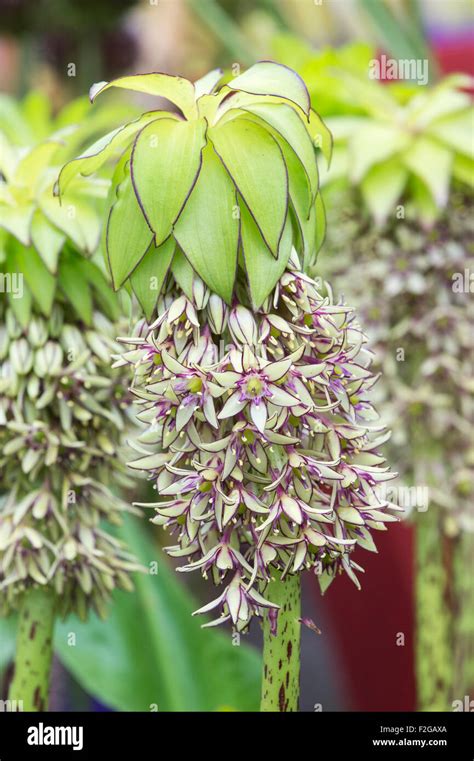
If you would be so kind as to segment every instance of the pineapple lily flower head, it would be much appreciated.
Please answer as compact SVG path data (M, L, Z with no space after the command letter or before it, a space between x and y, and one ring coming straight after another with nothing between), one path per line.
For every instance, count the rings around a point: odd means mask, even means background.
M137 565L124 546L105 528L104 521L116 523L129 507L113 493L112 487L131 483L119 460L130 398L123 379L110 371L110 356L121 349L115 341L121 310L103 272L90 256L98 246L100 223L97 204L106 189L103 180L79 178L61 204L52 192L59 170L58 160L69 148L68 135L74 151L79 139L72 125L38 144L17 146L6 126L0 137L4 148L0 194L0 274L5 286L0 303L0 486L3 501L0 513L0 587L4 613L20 605L24 593L37 586L53 590L61 614L74 611L84 618L91 605L102 615L111 592L115 586L131 589L130 573ZM76 131L90 134L83 123Z
M175 540L168 553L183 560L182 572L197 570L221 588L217 599L197 612L220 611L212 626L229 620L239 631L247 628L253 616L279 607L264 595L271 579L313 570L324 589L343 570L359 585L354 549L376 550L370 533L395 519L396 508L382 497L379 486L393 477L379 449L387 437L370 402L369 393L374 382L366 340L351 308L334 301L330 287L317 282L304 272L315 259L324 231L324 212L318 190L317 146L329 157L331 141L327 128L310 108L306 86L291 69L271 62L262 62L220 86L221 72L212 72L194 85L181 78L158 74L124 78L92 88L92 97L114 85L167 97L179 112L152 111L108 136L62 169L58 190L65 191L78 172L87 174L121 150L113 181L105 244L108 263L116 288L128 280L147 316L131 336L119 338L127 350L116 358L116 366L130 365L134 372L133 390L144 430L135 444L137 455L130 468L147 473L157 490L153 522L166 528Z

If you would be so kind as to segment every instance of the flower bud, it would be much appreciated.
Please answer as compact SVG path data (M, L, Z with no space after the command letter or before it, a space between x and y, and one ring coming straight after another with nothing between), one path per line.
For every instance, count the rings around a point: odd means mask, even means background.
M240 344L246 344L250 346L255 346L257 342L257 326L250 310L240 305L231 310L229 320L229 328L234 339Z
M211 294L208 303L207 309L208 321L212 331L214 334L219 335L224 331L227 324L228 316L228 309L223 300L217 294Z

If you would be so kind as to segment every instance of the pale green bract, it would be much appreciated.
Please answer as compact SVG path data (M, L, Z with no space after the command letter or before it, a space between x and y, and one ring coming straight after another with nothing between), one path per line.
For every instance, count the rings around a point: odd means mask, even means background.
M114 286L119 289L128 279L149 319L170 269L176 277L176 262L183 253L194 271L210 289L230 304L238 280L248 280L254 309L261 306L286 266L292 245L304 251L305 264L313 263L324 234L324 212L318 195L319 183L315 149L319 147L328 162L332 149L330 133L317 114L311 110L305 83L291 68L264 60L221 86L221 70L214 70L194 84L180 77L156 73L124 77L91 87L91 100L112 86L167 98L179 112L153 110L104 137L63 168L59 180L59 193L64 194L82 175L90 175L121 151L120 170L115 174L109 208L105 249ZM249 237L241 216L253 219L253 252L244 256L243 239Z

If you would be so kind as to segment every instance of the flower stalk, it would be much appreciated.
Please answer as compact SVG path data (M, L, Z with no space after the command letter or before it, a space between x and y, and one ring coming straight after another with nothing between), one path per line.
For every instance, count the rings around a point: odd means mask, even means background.
M53 635L56 611L56 601L55 594L48 588L35 587L23 596L19 612L19 616L14 673L9 692L9 699L16 701L23 711L43 711L48 710L49 680L53 649Z
M301 583L300 576L287 576L284 580L275 577L268 587L267 596L269 600L280 606L277 621L271 608L264 617L263 630L264 641L263 650L263 671L262 675L261 712L298 712L299 699L301 611Z

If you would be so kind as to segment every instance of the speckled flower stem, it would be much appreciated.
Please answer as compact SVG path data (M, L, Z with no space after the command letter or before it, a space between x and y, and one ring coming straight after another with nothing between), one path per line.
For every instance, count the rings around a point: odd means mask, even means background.
M454 619L454 674L453 699L462 700L468 695L470 699L474 699L474 583L472 570L474 566L474 534L463 530L458 537L453 566L453 577L457 606L457 613Z
M431 505L428 510L418 516L416 530L416 665L418 700L418 710L437 711L450 711L450 695L453 682L452 603L450 589L450 540L444 540L440 525L440 511Z
M18 626L14 674L9 693L9 699L19 702L24 711L44 711L48 709L49 686L49 680L53 648L53 634L55 618L55 595L49 589L35 588L25 594L21 605Z
M284 581L278 578L272 581L266 591L266 595L269 600L281 606L278 615L277 633L272 635L270 613L265 613L263 628L264 636L261 712L298 712L300 667L300 641L301 625L299 621L301 613L301 580L299 575L285 577Z

